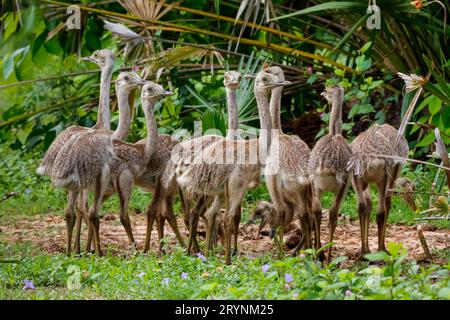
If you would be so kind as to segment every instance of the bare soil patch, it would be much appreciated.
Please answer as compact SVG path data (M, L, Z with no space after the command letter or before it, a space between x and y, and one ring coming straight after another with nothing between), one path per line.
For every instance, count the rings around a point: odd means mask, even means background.
M25 218L0 226L0 240L10 243L16 243L30 241L48 253L65 252L66 232L66 225L63 217L55 214L49 214ZM126 255L129 251L128 241L124 230L117 216L112 214L106 214L101 220L100 231L104 250L116 255ZM346 221L338 225L335 234L334 256L343 255L348 256L350 262L358 258L360 246L360 231L358 221ZM269 252L275 253L276 249L266 230L259 239L255 239L257 224L246 227L241 223L239 238L239 254L251 257L263 256ZM410 259L423 260L423 251L418 238L415 226L388 225L387 234L387 241L400 242L408 249ZM425 228L424 234L430 249L445 250L450 248L450 229L441 229L431 226ZM142 248L145 237L146 222L144 215L130 212L134 235L138 244L138 248ZM371 222L370 229L370 247L373 251L377 249L377 225ZM166 223L165 230L165 235L168 241L168 252L176 245L177 241L170 227ZM295 242L296 229L298 225L295 221L291 226L291 230L285 235L285 240ZM155 252L158 248L157 235L155 227L152 233L151 246ZM323 242L327 241L328 237L327 222L324 218L322 225ZM188 233L182 220L178 218L178 224L181 232L187 239ZM82 247L87 233L86 227L83 225ZM202 233L203 226L200 222L200 237Z

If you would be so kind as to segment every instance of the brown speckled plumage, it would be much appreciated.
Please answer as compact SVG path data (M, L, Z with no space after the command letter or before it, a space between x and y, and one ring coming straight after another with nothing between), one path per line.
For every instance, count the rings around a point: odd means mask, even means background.
M148 162L146 171L136 180L136 185L148 191L154 191L156 187L157 181L162 176L166 169L170 161L173 148L180 142L176 140L171 136L167 135L159 135L155 150L151 157L149 162ZM145 145L147 138L144 138L135 143L137 145Z
M370 220L370 214L372 210L372 202L369 185L374 183L377 187L378 195L377 221L378 229L378 250L382 251L386 250L385 243L385 236L388 218L391 206L392 190L405 160L379 157L375 155L381 155L394 156L406 158L408 154L408 145L405 137L399 137L397 145L397 130L388 124L379 125L375 124L367 130L359 135L351 144L353 155L349 161L348 168L352 174L352 182L358 201L358 211L360 219L361 231L361 256L371 251L368 242L368 232Z
M83 58L98 64L101 68L100 96L97 122L93 129L109 129L109 121L110 117L109 112L109 105L110 87L112 72L113 71L112 67L114 60L114 56L111 50L106 49L100 50L94 52L91 57ZM59 134L52 143L44 156L37 171L38 174L44 174L50 176L53 171L53 164L59 152L62 148L70 139L72 135L78 135L83 133L90 128L75 125L66 129Z
M329 211L329 243L333 241L334 232L336 227L339 210L343 199L348 189L349 181L349 175L347 171L347 164L352 154L351 149L341 134L342 130L342 107L344 99L344 89L339 86L327 87L322 94L332 106L329 127L329 133L321 138L316 144L311 152L309 163L309 171L313 184L313 192L311 210L313 214L315 221L316 234L320 232L320 226L322 215L321 197L323 192L332 192L335 196L334 202ZM331 246L328 251L328 260L331 260ZM320 247L320 242L316 247Z
M281 177L289 179L293 177L299 178L299 181L301 181L303 177L307 178L308 174L308 169L307 165L309 160L310 154L310 150L307 144L299 137L294 135L290 135L280 134L279 139L280 143L279 147L280 161L280 173Z
M52 170L52 180L55 185L68 190L76 194L81 194L85 189L94 192L94 201L89 211L90 224L88 240L88 250L90 247L91 232L94 231L94 243L97 254L101 255L99 232L99 213L101 206L103 197L105 194L111 174L111 167L116 158L114 155L114 145L112 141L117 137L127 136L130 122L130 109L128 103L128 96L130 91L138 87L143 81L137 74L128 72L122 72L118 77L116 84L116 90L118 98L120 118L118 128L113 132L107 130L91 129L77 136L73 135L70 139L62 148L55 160ZM68 207L74 207L73 197L70 196ZM77 234L80 234L80 222L77 225ZM68 224L68 228L73 228L73 225ZM76 219L81 220L80 215ZM73 208L68 211L73 212Z
M109 130L97 130L91 129L79 135L72 135L67 142L61 149L53 164L53 170L51 175L53 183L58 187L70 190L88 189L92 191L95 185L97 177L96 173L100 172L105 165L108 166L110 165L114 155L111 145L111 136Z
M376 154L403 157L407 157L409 150L408 144L405 138L401 137L398 144L394 146L394 142L397 136L397 130L388 124L379 125L375 124L356 138L354 140L351 145L353 155L349 162L349 170L352 170L355 175L359 176L370 175L370 172L375 170L375 168L386 165L391 166L395 164L403 164L404 161L386 158L370 156L370 154Z
M274 130L277 134L272 140L269 157L266 164L266 184L274 206L277 213L272 222L272 227L283 227L289 224L294 216L300 220L302 230L305 230L301 245L306 247L310 247L309 218L309 202L308 195L310 194L311 184L308 178L308 163L310 155L310 150L306 143L299 137L294 135L287 135L282 132L280 119L281 99L282 88L273 88L270 103L271 122ZM266 72L274 75L281 81L285 80L284 71L280 68L275 66L266 69ZM282 237L278 233L277 238Z
M339 183L344 183L344 176L346 176L347 163L351 156L352 152L349 145L341 135L326 135L318 141L311 152L309 163L309 171L312 176L329 175L335 175ZM331 191L330 189L325 191Z
M260 176L260 160L256 156L255 163L241 162L235 162L236 157L224 164L223 159L224 155L232 153L235 157L237 150L245 150L258 149L257 145L262 143L261 139L248 141L244 140L237 140L223 139L225 140L215 142L203 150L205 161L200 164L180 164L181 168L178 172L177 180L180 186L191 194L199 194L216 195L212 205L205 214L206 217L211 217L211 221L215 221L215 216L225 202L226 212L224 217L225 233L226 263L231 263L231 234L235 227L235 218L241 214L239 212L242 199L249 184ZM284 81L280 82L277 78L260 71L255 82L254 90L257 97L260 120L262 130L270 130L271 125L270 120L269 105L267 100L267 96L270 92L270 88L275 86L284 85ZM207 248L211 249L211 229L207 234ZM212 222L207 225L211 228Z

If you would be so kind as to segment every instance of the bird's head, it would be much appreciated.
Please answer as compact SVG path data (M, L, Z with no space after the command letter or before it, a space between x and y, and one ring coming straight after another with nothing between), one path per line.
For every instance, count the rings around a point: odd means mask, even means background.
M122 89L131 91L132 90L137 88L145 83L145 79L144 81L137 73L133 72L121 72L117 78L116 82L116 86L118 90Z
M166 96L168 96L174 94L170 91L166 90L159 84L155 83L151 81L148 81L143 85L141 93L141 98L142 102L159 100Z
M269 72L266 72L266 70L263 70L256 75L255 84L255 90L263 92L267 94L274 88L285 86L286 86L292 83L283 79L278 79L280 78L276 75Z
M81 60L88 61L95 63L99 66L102 67L106 65L112 65L114 61L114 54L111 50L107 49L100 49L102 50L97 50L92 53L92 55L85 57L81 58L83 59Z
M325 90L320 94L328 101L326 102L331 103L337 99L342 99L344 95L344 88L338 85L333 85L325 88Z
M236 71L228 71L224 73L224 86L232 89L236 89L239 87L241 79L242 76L240 72Z

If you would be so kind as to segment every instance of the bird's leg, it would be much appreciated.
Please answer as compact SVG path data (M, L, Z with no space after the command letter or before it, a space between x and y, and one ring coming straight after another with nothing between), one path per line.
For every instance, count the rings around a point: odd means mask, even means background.
M69 254L71 253L71 249L72 239L73 229L75 224L76 216L75 210L78 193L77 191L69 191L67 197L67 205L65 209L65 216L67 232L67 246L66 253Z
M87 200L88 193L87 190L83 190L78 196L77 213L75 228L75 240L74 249L75 253L79 254L81 250L80 244L81 232L81 228L82 220L84 220L87 226L89 226L88 209L89 211Z
M167 219L179 242L181 246L185 248L186 246L184 239L179 230L178 226L173 210L173 204L174 198L169 196L166 196L166 203L165 208L167 211Z
M178 191L182 208L183 216L183 220L185 224L186 228L189 228L189 220L190 212L189 201L181 189L182 188L178 188Z
M146 213L147 221L146 230L146 234L144 246L144 253L148 252L150 248L151 234L153 226L154 221L156 217L158 206L158 194L155 192L151 201L147 207Z
M392 201L392 197L394 185L397 178L400 172L401 166L397 164L393 168L391 172L387 177L387 181L385 201L385 214L383 220L381 232L379 230L379 251L386 251L385 242L385 237L388 217L391 209ZM380 244L382 245L380 248Z
M198 221L201 210L203 210L204 206L205 199L204 197L200 197L197 202L195 206L191 211L189 214L189 235L187 253L190 254L194 245L194 251L199 252L198 243L196 247L195 246L197 230Z
M329 243L332 243L335 230L337 223L339 209L343 200L348 189L348 180L349 179L345 178L346 183L342 184L339 189L337 193L332 207L330 208L329 213ZM330 246L328 250L327 262L330 263L331 261L331 257L332 247Z
M370 191L367 184L360 178L353 176L353 185L357 197L358 207L358 213L360 222L361 236L361 257L370 252L368 241L368 234L370 215L372 208L372 203L371 198Z
M226 264L231 264L231 239L234 228L235 220L236 215L238 215L238 210L240 209L246 186L242 186L242 182L240 176L230 178L227 184L227 190L233 190L232 193L228 192L226 194L226 213L224 221L225 221L225 259Z
M232 255L237 255L238 253L238 240L239 230L239 226L241 219L241 206L240 204L238 210L237 208L237 213L234 218L234 247Z
M310 212L310 208L308 208L308 200L306 199L304 189L300 196L300 200L298 204L294 209L296 212L296 216L298 216L300 223L302 234L302 239L304 243L304 248L311 248L311 231ZM297 245L294 252L298 252L301 246Z
M378 251L386 251L384 237L384 231L386 223L387 217L386 199L386 195L388 179L387 173L386 173L381 181L377 183L378 199L378 203L377 214L376 218L378 229Z
M164 238L164 230L165 222L166 218L161 211L162 210L158 210L157 217L156 216L157 221L158 241L159 245L158 250L160 254L164 254L165 252L163 240Z
M133 185L133 178L130 173L121 173L117 179L116 185L119 197L120 207L120 221L124 228L126 232L131 250L135 249L135 242L132 231L131 224L128 212L128 207Z
M105 166L102 170L101 174L97 178L95 189L93 204L90 210L89 214L90 226L94 234L94 239L95 251L97 255L101 256L102 254L100 241L100 237L99 228L100 224L99 213L101 209L104 194L109 183L110 176L110 172L109 167Z
M321 248L320 231L321 222L322 218L321 195L322 193L319 188L315 188L312 193L312 200L311 198L312 204L311 209L313 217L312 222L313 222L315 238L315 249L317 250Z
M216 219L222 205L223 201L223 197L221 196L216 196L212 204L207 210L205 213L206 227L206 252L205 252L207 255L212 248L213 246L212 240L212 236L214 232L214 229L216 225Z

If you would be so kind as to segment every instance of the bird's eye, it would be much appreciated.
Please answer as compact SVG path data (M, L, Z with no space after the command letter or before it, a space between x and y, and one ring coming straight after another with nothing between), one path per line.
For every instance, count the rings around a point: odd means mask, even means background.
M98 57L98 53L96 52L92 55L96 58Z
M129 76L124 76L124 80L127 81L131 80L130 79Z

